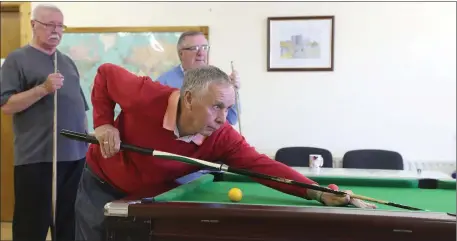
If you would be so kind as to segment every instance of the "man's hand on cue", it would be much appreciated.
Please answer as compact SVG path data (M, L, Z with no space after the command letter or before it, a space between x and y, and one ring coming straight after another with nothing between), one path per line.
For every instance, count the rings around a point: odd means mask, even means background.
M109 124L105 124L105 125L100 126L95 129L95 137L99 142L101 153L104 158L108 158L113 156L120 151L120 135L118 129Z
M354 205L356 207L360 208L364 208L375 209L376 205L366 202L362 200L352 198L351 199L349 195L343 196L336 195L331 193L323 193L321 198L321 202L326 205L329 206L344 206L350 204ZM350 194L354 193L353 192L349 190L347 190L343 192Z
M232 60L231 65L232 73L229 75L231 76L229 76L236 89L239 89L240 87L240 80L239 73L235 70L234 65Z
M371 209L375 209L376 205L366 202L362 200L352 198L348 195L342 196L331 193L312 190L308 190L308 193L309 197L320 202L325 205L330 206L345 206L351 204L356 207L360 208ZM348 194L352 194L354 193L350 190L343 191Z

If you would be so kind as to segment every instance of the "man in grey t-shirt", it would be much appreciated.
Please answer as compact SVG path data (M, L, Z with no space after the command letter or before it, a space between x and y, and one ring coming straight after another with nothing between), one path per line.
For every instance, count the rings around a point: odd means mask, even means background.
M13 222L13 241L45 240L49 228L52 224L51 213L52 199L53 122L54 110L54 96L57 92L57 131L68 129L80 132L87 132L87 124L86 113L88 106L81 88L79 74L74 62L67 56L56 50L61 38L64 29L62 12L56 7L48 5L39 5L34 9L32 22L33 38L31 43L10 53L5 60L1 72L1 109L6 114L13 115L14 145L14 176L15 204ZM56 236L59 241L74 240L74 204L81 173L85 163L85 157L87 150L87 144L70 140L57 135L57 181ZM54 60L57 56L57 67L58 73L54 73Z

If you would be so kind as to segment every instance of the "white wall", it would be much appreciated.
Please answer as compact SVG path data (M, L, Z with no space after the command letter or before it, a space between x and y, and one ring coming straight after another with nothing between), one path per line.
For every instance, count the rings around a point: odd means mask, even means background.
M328 148L337 156L342 156L346 150L357 148L382 148L398 150L408 160L429 161L433 160L455 162L456 130L456 12L455 3L309 3L305 2L287 3L146 3L69 3L56 2L65 14L65 23L71 27L116 26L159 26L206 25L210 27L211 63L230 71L230 61L234 60L242 78L242 89L240 93L243 108L241 118L243 134L260 151L272 154L280 147L291 145L318 146ZM289 16L294 15L335 15L335 71L316 73L266 73L266 19L270 16Z

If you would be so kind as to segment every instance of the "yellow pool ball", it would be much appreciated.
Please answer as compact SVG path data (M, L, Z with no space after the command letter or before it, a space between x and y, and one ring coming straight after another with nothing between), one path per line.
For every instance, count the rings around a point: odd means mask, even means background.
M236 188L231 188L233 189L230 189L228 193L229 199L233 202L239 202L242 198L242 191L240 189Z

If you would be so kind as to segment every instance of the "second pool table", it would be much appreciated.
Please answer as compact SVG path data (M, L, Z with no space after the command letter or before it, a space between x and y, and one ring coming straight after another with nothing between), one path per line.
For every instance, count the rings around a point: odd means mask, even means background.
M420 208L429 211L410 211L378 204L377 210L367 210L350 207L326 207L317 202L288 195L265 186L239 175L215 172L201 174L191 181L156 197L140 200L120 200L109 203L105 206L107 233L107 240L126 240L128 236L132 240L196 240L200 241L235 240L252 240L343 241L387 240L392 241L445 241L456 240L456 217L448 214L456 214L456 185L454 181L408 179L319 177L313 178L322 185L337 183L341 189L349 189L358 194ZM231 202L228 197L228 191L235 187L241 189L244 195L240 202Z

